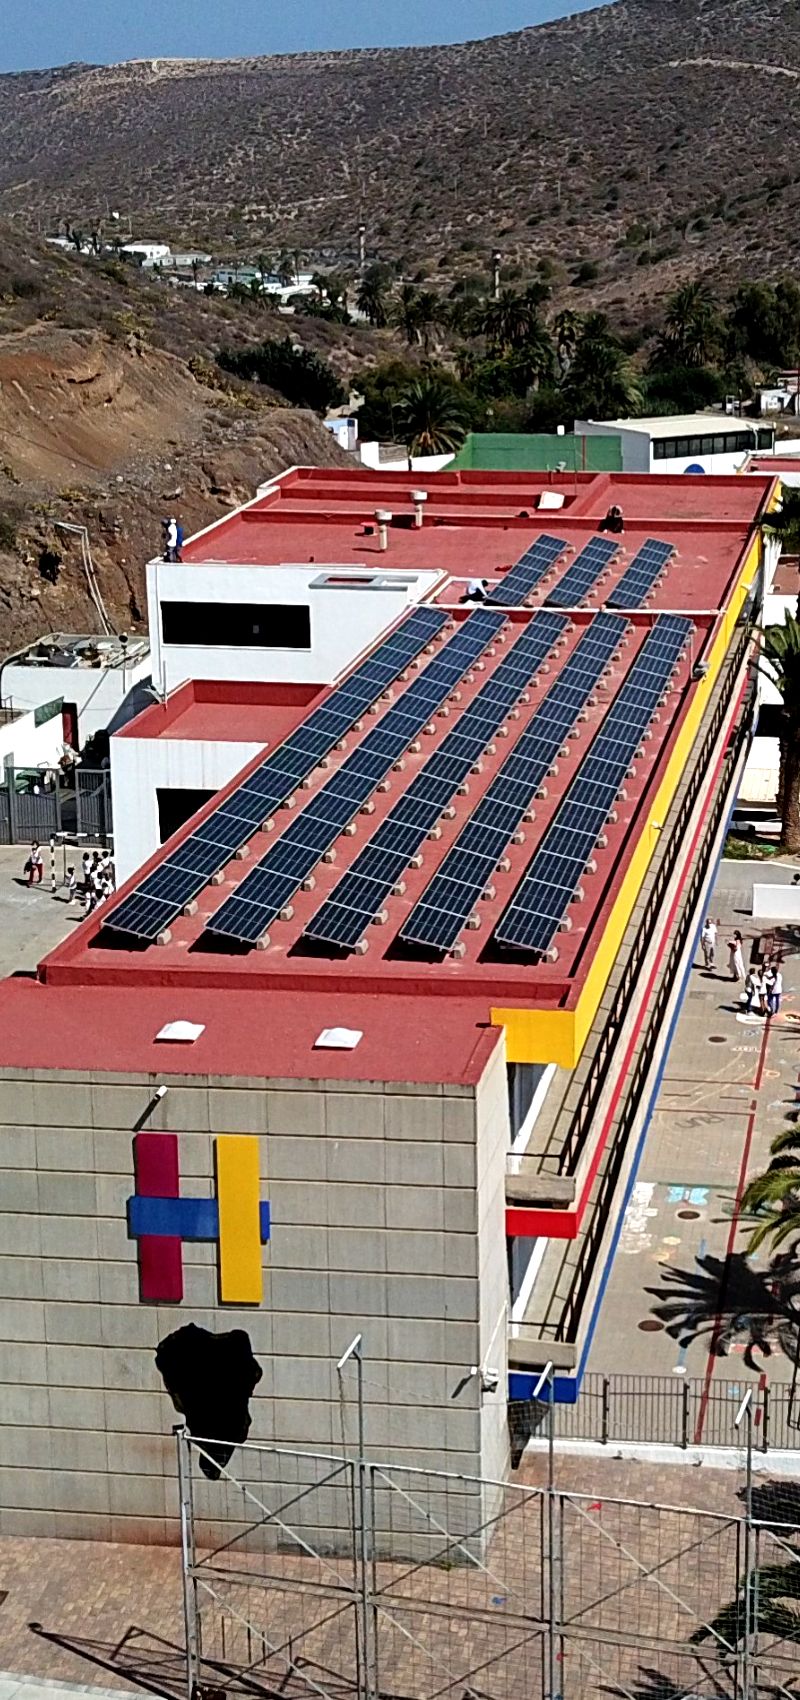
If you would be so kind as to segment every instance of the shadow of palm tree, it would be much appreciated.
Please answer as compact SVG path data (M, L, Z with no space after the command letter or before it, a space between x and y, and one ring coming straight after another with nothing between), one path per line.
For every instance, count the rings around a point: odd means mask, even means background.
M758 1270L741 1252L724 1259L707 1252L691 1269L664 1268L659 1286L645 1289L654 1302L650 1310L674 1339L684 1347L699 1339L707 1339L710 1352L719 1357L726 1356L734 1342L745 1341L744 1365L758 1371L777 1348L793 1361L800 1341L800 1269L790 1259L776 1259L768 1271Z
M639 1682L619 1686L610 1684L598 1684L599 1693L615 1696L615 1700L685 1700L700 1689L700 1682L677 1681L671 1676L653 1667L639 1666ZM696 1678L702 1673L705 1677L703 1684L703 1694L719 1696L721 1700L727 1700L736 1693L735 1677L717 1671L714 1676L705 1671L699 1655L697 1659L698 1668L694 1674Z

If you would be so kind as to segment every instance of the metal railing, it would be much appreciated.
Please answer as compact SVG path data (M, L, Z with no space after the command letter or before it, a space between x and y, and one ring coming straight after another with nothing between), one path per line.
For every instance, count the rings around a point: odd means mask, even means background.
M742 747L750 732L746 715L742 715L730 740L700 848L681 904L669 950L648 1008L648 1020L633 1062L624 1099L607 1162L581 1243L561 1315L551 1338L560 1342L574 1339L608 1219L608 1207L616 1186L631 1132L640 1110L641 1097L663 1027L663 1021L694 919L695 911L708 871L719 826L729 805L729 789ZM635 979L652 938L653 918L672 872L701 783L707 775L709 760L728 710L749 638L743 638L731 663L726 689L721 692L698 760L684 796L668 853L659 869L634 948L622 978L601 1043L601 1066L589 1075L565 1147L561 1167L575 1163L583 1145L604 1084L606 1071L622 1027Z
M88 769L80 766L67 784L57 768L45 769L5 768L0 786L0 844L25 844L35 840L44 844L52 837L73 836L77 839L105 843L114 835L110 773L108 769Z
M584 1375L576 1404L555 1404L556 1438L591 1441L605 1445L632 1443L664 1445L684 1449L696 1444L715 1447L732 1446L731 1412L749 1389L753 1394L754 1445L759 1452L800 1450L800 1397L791 1382L771 1382L763 1375L756 1381L670 1375L658 1376L591 1372Z

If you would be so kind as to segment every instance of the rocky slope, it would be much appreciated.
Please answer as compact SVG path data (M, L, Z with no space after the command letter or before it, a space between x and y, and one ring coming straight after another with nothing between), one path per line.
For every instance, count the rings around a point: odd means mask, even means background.
M795 0L620 0L550 25L459 46L223 61L144 61L102 68L81 66L0 78L0 207L23 219L69 215L83 220L116 205L147 233L202 237L214 245L352 248L362 209L372 248L452 273L476 264L475 254L498 242L510 259L556 258L570 271L587 257L601 265L595 294L645 299L680 277L710 268L728 278L793 264L800 197L800 141L795 120L800 100L800 9Z

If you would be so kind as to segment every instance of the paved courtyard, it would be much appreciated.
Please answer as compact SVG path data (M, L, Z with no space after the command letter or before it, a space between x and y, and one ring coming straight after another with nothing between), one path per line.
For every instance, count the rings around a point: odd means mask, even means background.
M657 1097L588 1364L589 1371L690 1377L709 1388L718 1380L738 1384L767 1372L771 1382L792 1378L797 1341L792 1309L797 1278L775 1276L767 1246L752 1262L743 1256L751 1224L741 1216L741 1196L746 1182L768 1164L770 1140L797 1120L800 1109L800 927L755 922L750 911L753 880L789 883L795 870L791 864L760 864L723 861L708 912L720 921L716 969L708 973L700 962L694 966ZM784 997L780 1015L769 1021L744 1013L728 971L727 940L736 927L743 933L746 964L762 937L783 953Z
M83 907L79 904L68 905L63 885L64 853L61 847L56 850L57 893L53 895L50 888L49 848L44 846L45 865L42 884L28 888L23 869L27 853L25 846L0 846L0 976L34 971L41 958L73 930L83 918ZM80 851L73 851L72 858L80 864Z

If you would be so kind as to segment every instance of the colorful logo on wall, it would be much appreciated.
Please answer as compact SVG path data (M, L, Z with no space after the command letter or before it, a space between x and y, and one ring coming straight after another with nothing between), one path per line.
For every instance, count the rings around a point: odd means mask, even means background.
M218 1246L219 1298L225 1304L259 1304L263 1299L262 1245L270 1239L270 1205L260 1199L259 1141L252 1135L222 1135L214 1138L216 1195L213 1199L180 1195L178 1135L143 1131L134 1137L135 1193L127 1202L129 1232L138 1242L140 1297L143 1302L180 1302L183 1297L183 1243L215 1242Z

